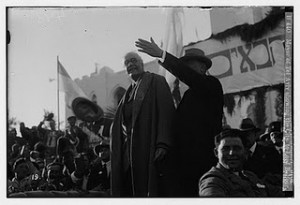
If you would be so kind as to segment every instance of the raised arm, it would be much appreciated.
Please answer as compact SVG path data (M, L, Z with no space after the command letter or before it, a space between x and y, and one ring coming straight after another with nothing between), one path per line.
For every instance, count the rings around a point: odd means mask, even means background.
M143 39L139 39L135 43L136 47L139 47L138 51L145 53L153 57L162 58L162 62L160 62L161 65L170 72L191 88L199 87L203 88L207 90L210 89L211 84L208 79L207 81L207 76L203 76L201 75L196 71L191 68L183 61L174 56L169 53L165 52L156 44L152 38L151 37L150 42Z

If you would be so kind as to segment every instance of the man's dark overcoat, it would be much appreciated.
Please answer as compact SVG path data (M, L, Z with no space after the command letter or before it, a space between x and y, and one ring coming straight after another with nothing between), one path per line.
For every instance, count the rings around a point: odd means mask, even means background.
M198 196L198 179L216 163L213 151L214 147L214 136L220 132L222 128L223 106L223 90L221 84L218 79L212 76L202 75L192 69L183 61L166 52L166 57L162 65L164 67L183 82L189 86L189 89L185 92L181 101L176 111L173 130L176 142L176 149L178 155L175 157L181 165L178 166L180 183L180 196L186 196L190 197L194 196Z
M279 185L282 181L283 165L283 159L282 157L274 147L270 146L263 145L259 143L257 143L257 145L253 154L249 156L247 160L244 165L244 168L253 172L260 178L262 179L265 177L269 177L267 176L274 178L275 181L276 177L271 175L276 175L280 177L273 183L277 182Z
M158 185L159 187L161 177L158 176L162 172L161 168L154 163L154 158L155 150L159 147L170 149L172 141L171 138L171 128L172 120L175 109L170 90L164 77L152 73L146 72L138 83L138 87L135 94L133 102L132 131L131 137L129 139L131 144L130 148L130 161L132 178L133 196L159 196ZM111 154L112 173L111 178L112 183L111 188L112 196L120 196L124 186L122 176L122 126L124 103L125 97L128 93L128 89L118 107L112 129Z

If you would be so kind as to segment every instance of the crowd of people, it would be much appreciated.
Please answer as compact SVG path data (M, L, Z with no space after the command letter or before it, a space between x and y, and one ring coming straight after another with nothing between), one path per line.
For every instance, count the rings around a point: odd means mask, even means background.
M159 75L144 71L143 60L137 52L129 52L124 57L124 64L131 80L131 84L120 101L114 119L106 127L102 117L103 112L99 106L84 98L76 98L71 105L75 115L68 118L69 127L64 131L56 130L52 115L48 115L37 127L26 128L23 122L19 125L22 138L17 138L15 130L10 130L8 148L8 194L33 190L58 191L76 190L83 191L95 190L103 192L112 197L233 197L237 196L250 197L281 197L290 194L282 191L283 160L282 153L283 139L282 122L272 122L263 135L250 118L243 119L238 130L222 125L223 113L223 93L222 86L218 79L206 74L212 63L201 50L194 48L186 50L184 57L178 58L163 50L151 38L149 42L140 38L135 43L139 51L159 59L161 65L189 87L176 108L168 85L165 78ZM78 117L82 122L78 126Z
M55 129L55 123L52 112L49 115L45 116L38 126L34 126L30 128L26 127L24 123L20 123L20 132L21 136L17 136L16 128L11 129L8 134L7 152L8 156L7 171L7 187L8 195L12 197L15 193L31 191L67 191L71 190L78 191L90 191L88 190L100 191L108 195L110 187L110 153L108 133L109 128L102 129L104 125L110 126L112 120L106 119L108 123L104 123L104 117L95 126L82 122L80 124L75 116L68 117L68 126L64 131Z

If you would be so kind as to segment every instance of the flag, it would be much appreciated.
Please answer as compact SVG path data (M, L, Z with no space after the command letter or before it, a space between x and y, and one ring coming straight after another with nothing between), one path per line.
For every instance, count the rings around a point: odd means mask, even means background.
M171 8L167 10L166 24L165 28L166 28L164 36L163 45L163 50L164 50L173 55L177 57L181 57L182 53L183 43L183 34L184 14L183 8ZM173 83L175 80L177 78L163 68L161 68L159 72L161 75L165 76L166 79L171 89L172 91L173 89Z
M163 41L163 50L164 50L173 55L177 57L181 57L182 56L183 44L183 35L184 17L184 13L183 8L172 8L167 10L166 24L165 28L166 28ZM181 99L179 85L179 80L172 74L165 69L161 67L160 66L159 73L159 74L165 76L166 80L168 83L173 95L175 105L177 106Z
M210 15L209 10L202 9L196 8L185 8L180 7L176 8L168 8L166 11L166 21L165 32L163 42L163 50L164 50L179 58L183 56L184 46L192 42L196 42L205 39L211 35L211 27L208 28L208 24L210 27ZM159 73L165 77L168 83L173 94L174 99L177 104L181 99L181 94L189 87L182 82L181 82L174 76L163 68L160 68Z
M71 115L74 115L71 105L73 100L77 97L84 97L88 99L88 98L84 92L82 90L71 78L64 67L63 66L58 59L58 90L64 92L65 94L65 119Z

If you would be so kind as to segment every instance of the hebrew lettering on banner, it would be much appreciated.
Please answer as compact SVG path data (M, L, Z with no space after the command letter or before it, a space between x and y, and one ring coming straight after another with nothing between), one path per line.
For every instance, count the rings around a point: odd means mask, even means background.
M207 56L211 59L213 63L211 68L208 73L218 78L221 82L225 94L248 90L257 87L279 84L284 82L284 27L282 22L275 30L271 31L261 38L253 42L244 42L238 37L232 37L223 42L212 38L194 45L191 47L196 47L204 51Z

